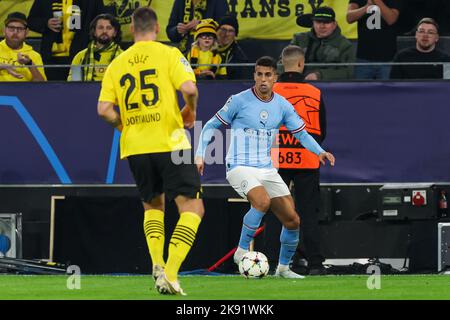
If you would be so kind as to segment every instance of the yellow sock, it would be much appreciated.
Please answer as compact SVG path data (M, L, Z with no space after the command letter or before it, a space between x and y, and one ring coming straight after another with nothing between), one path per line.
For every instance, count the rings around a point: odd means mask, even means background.
M177 275L180 268L191 248L195 239L196 235L201 219L198 215L192 212L182 212L177 224L170 240L169 247L169 253L165 269L165 273L169 281L173 281L177 280Z
M163 256L164 252L165 233L164 230L164 212L159 210L152 209L145 211L144 222L144 230L147 243L153 266L154 265L159 265L163 267L165 265Z

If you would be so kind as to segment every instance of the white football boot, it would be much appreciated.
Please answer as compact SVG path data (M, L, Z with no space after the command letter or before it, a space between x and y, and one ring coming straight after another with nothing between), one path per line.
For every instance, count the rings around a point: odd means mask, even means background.
M245 253L249 252L249 250L244 249L240 247L238 247L234 254L233 259L235 264L239 265L239 263L241 260Z
M290 270L288 265L283 265L279 264L277 267L275 274L275 276L284 278L293 279L301 279L305 278L305 277L296 273L291 270Z
M164 272L164 268L162 266L158 265L153 265L152 272L152 276L156 282L156 280L157 280L160 274Z
M186 296L186 294L180 286L179 282L177 280L172 282L168 280L164 272L162 272L156 281L155 287L160 294L177 295L181 295Z

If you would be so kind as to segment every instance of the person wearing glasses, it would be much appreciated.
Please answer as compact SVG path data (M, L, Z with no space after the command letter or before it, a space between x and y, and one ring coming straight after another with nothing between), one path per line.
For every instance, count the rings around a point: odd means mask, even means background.
M450 56L436 48L436 46L439 40L439 27L436 21L430 17L421 19L416 28L415 39L416 37L416 46L414 47L405 49L397 53L393 61L396 62L450 62ZM443 79L443 64L421 65L415 65L394 65L391 71L390 78L393 79Z
M43 64L40 54L33 50L33 48L25 43L28 33L28 25L26 16L22 13L18 12L12 12L7 17L5 21L5 26L4 33L5 39L0 42L0 81L47 81L43 67L39 68L35 66L42 66Z
M236 40L239 30L238 19L233 15L225 15L218 21L219 25L217 33L218 45L218 51L222 58L223 63L248 63L249 61L247 56ZM251 79L253 74L253 66L249 69L242 66L227 66L227 79L233 80L240 79Z
M191 65L197 65L193 68L196 76L200 79L211 79L222 78L226 76L226 68L219 66L222 62L221 56L217 52L217 31L218 23L212 19L204 19L196 26L195 42L193 43L187 58Z
M213 19L216 21L223 16L229 11L227 0L174 0L170 16L166 29L166 33L171 42L176 45L183 55L187 56L192 45L193 41L195 41L196 26L204 19Z

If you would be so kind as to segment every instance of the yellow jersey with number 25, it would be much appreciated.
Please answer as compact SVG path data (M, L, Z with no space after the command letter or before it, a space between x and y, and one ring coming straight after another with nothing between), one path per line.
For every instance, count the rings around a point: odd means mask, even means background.
M195 82L195 75L189 63L177 48L171 47L155 41L141 41L134 44L115 59L108 67L103 78L99 101L111 102L119 106L123 128L120 140L121 159L131 155L150 153L169 152L177 150L190 149L191 146L184 129L176 92L184 82L191 80Z

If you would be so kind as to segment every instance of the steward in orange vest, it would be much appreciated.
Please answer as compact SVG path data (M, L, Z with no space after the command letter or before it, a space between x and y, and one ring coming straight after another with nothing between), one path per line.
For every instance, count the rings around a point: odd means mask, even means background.
M274 165L279 167L279 174L288 186L293 185L292 192L295 200L296 210L300 218L300 241L292 262L292 271L302 274L319 275L326 274L326 270L323 264L324 258L321 252L320 243L319 213L320 203L320 163L318 157L304 148L285 128L281 127L277 138L278 146L272 147L272 158ZM290 45L282 51L282 60L285 72L279 76L279 82L275 84L273 90L287 99L291 103L306 125L306 130L320 144L324 141L326 134L326 117L324 101L320 90L314 86L304 82L304 77L302 73L304 69L304 51L299 47ZM266 232L277 232L277 225L271 225L269 219L266 223ZM265 251L270 255L272 247L266 245ZM306 267L302 259L308 262Z
M301 73L295 72L286 72L280 75L278 82L274 86L273 90L284 97L291 103L306 125L306 130L320 145L326 137L326 117L325 106L319 89L309 84L304 82L304 77ZM276 144L272 151L272 159L275 165L281 169L318 169L320 165L318 156L304 148L296 138L283 126L282 126L276 139Z

